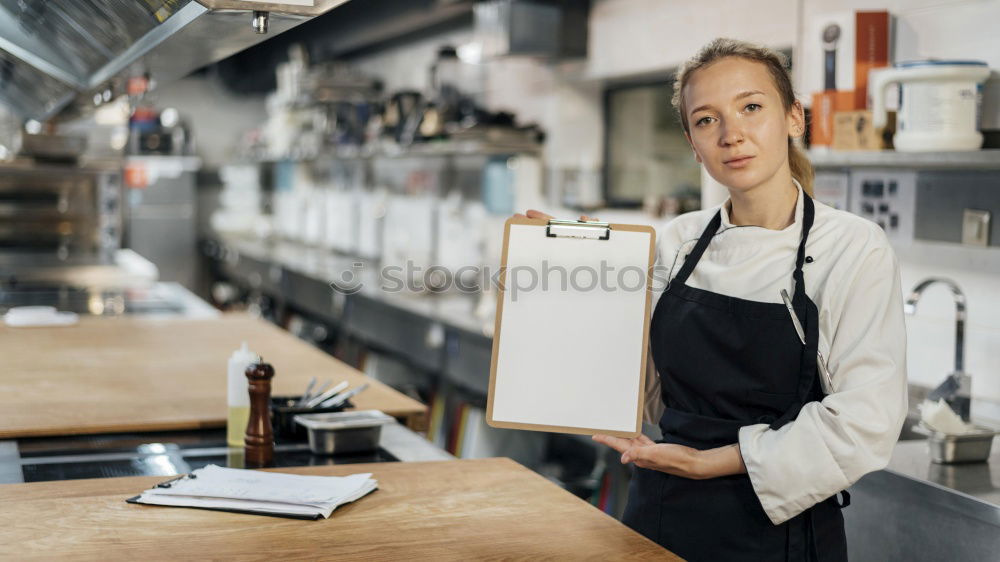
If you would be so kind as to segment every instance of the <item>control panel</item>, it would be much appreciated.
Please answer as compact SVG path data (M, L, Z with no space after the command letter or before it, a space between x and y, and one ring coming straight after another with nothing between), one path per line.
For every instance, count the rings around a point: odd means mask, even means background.
M917 171L865 169L852 171L849 176L848 211L877 223L886 233L888 238L894 243L910 243L914 237L914 224L916 204Z

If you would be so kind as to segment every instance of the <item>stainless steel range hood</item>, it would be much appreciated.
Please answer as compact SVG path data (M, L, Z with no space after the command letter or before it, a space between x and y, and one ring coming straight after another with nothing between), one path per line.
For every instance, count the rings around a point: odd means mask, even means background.
M283 2L266 2L257 0L0 0L0 100L21 115L40 120L49 119L75 99L88 100L96 93L110 89L115 95L123 91L126 76L146 73L161 83L179 78L202 66L218 61L330 10L348 0L287 0Z

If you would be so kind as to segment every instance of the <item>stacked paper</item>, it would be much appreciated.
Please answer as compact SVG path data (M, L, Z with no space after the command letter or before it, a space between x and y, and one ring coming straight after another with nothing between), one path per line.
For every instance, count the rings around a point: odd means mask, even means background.
M298 517L328 517L339 506L357 500L377 488L377 481L371 478L371 473L361 473L343 477L309 476L227 468L209 465L175 481L148 490L130 501L147 504L226 510Z

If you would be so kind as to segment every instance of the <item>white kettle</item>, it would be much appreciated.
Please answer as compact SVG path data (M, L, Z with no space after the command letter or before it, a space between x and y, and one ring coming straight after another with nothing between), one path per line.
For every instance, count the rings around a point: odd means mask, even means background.
M886 125L885 99L888 87L894 83L900 84L900 92L896 131L893 138L895 150L903 152L940 151L963 151L978 150L984 140L979 130L979 109L982 85L991 73L986 62L963 60L925 60L899 63L890 68L872 70L869 77L869 94L872 102L873 124L876 129Z

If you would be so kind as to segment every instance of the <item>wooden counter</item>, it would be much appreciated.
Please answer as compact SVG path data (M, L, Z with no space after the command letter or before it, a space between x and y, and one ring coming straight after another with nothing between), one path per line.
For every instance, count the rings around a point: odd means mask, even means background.
M320 475L342 475L371 471L380 489L354 503L337 509L328 520L308 521L192 509L126 504L125 500L167 477L135 477L0 485L0 558L175 560L202 559L229 560L259 559L392 560L447 560L502 559L681 560L659 546L542 477L507 458L417 463L386 463L280 469L281 472Z
M243 341L274 367L273 394L301 394L312 375L319 380L349 381L351 388L368 381L371 387L351 400L360 409L374 408L401 418L414 430L426 429L426 406L366 376L362 373L268 322L241 314L205 319L158 319L135 317L83 317L75 327L11 328L0 325L0 439L73 434L191 429L225 426L226 417L227 360Z

